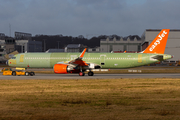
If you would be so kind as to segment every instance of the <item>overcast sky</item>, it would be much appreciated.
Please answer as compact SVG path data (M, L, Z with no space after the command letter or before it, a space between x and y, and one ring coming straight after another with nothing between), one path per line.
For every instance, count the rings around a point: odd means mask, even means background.
M161 29L165 28L172 29L180 29L180 0L0 0L0 33L4 33L9 36L10 34L10 25L11 27L11 36L14 36L14 31L21 32L31 33L33 36L37 34L52 35L63 34L61 35L75 36L82 35L89 38L89 37L103 35L109 35L116 34L124 37L130 35L137 35L141 36L145 29Z

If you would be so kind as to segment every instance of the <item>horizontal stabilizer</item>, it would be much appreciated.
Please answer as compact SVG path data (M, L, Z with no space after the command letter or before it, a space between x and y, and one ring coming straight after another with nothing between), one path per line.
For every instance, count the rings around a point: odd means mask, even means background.
M160 61L163 61L163 55L158 55L154 56L151 58L156 59Z

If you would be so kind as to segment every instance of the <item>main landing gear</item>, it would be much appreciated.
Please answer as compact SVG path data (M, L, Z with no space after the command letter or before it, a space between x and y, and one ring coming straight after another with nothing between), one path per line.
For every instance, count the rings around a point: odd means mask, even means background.
M89 73L88 71L88 76L93 76L94 74L91 70Z
M84 76L86 74L83 72L79 72L79 76Z
M88 71L88 76L93 76L94 74L91 70L89 73ZM84 76L86 74L83 72L79 72L79 76Z
M86 74L84 73L85 69L84 71L80 65L80 69L79 76L84 76ZM88 76L93 76L94 74L91 70L91 68L88 73Z

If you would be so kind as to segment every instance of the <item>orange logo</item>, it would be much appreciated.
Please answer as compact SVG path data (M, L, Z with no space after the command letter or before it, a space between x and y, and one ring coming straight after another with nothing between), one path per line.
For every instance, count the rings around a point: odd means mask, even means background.
M157 39L154 43L149 49L149 51L153 51L156 47L159 43L160 45L161 40L164 38L167 33L166 31L162 31L164 32L160 35L159 35Z

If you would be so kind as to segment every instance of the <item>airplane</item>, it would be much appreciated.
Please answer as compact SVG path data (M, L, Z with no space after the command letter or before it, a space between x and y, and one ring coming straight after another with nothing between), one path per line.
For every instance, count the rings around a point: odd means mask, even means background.
M166 60L172 58L173 56L164 53L170 29L162 29L161 31L151 43L145 50L139 53L86 53L86 48L84 49L82 53L24 53L18 54L13 57L9 60L7 62L8 65L12 67L29 68L52 68L54 69L54 73L59 74L75 73L79 73L79 76L83 76L85 75L85 71L89 70L88 74L89 76L93 76L95 74L91 71L94 69L114 69L129 68L147 65L150 64Z

